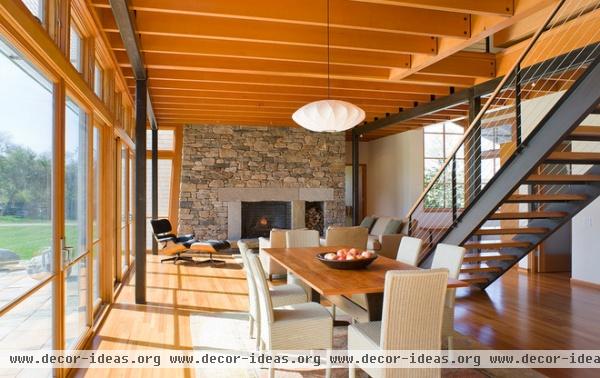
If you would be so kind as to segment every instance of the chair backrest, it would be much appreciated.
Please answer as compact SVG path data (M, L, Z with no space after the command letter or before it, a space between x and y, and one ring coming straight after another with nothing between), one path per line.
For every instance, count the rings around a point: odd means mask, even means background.
M242 256L244 266L244 270L246 274L246 278L248 287L249 305L249 313L255 320L259 321L259 308L257 290L253 271L250 266L250 261L248 256L252 254L246 243L240 241L237 243L239 249Z
M326 235L326 246L338 246L351 247L363 250L367 248L368 236L368 228L356 226L357 227L328 227Z
M423 241L419 238L404 236L401 240L397 253L396 260L410 265L417 266L420 253L421 253Z
M414 270L390 271L386 273L383 305L380 348L394 350L441 350L441 340L442 322L444 310L444 299L447 285L448 273L446 269L437 269L433 270Z
M318 247L320 244L319 233L315 230L297 229L299 230L290 230L286 232L286 247L289 248L314 247Z
M270 332L270 326L273 322L274 319L272 302L267 281L266 282L265 273L258 256L254 254L249 254L247 255L254 279L256 285L258 301L260 323L261 325L261 332Z
M270 233L270 247L273 248L285 248L286 246L286 233L290 230L284 229L272 229Z
M456 279L458 279L464 256L466 249L462 247L440 243L436 248L431 266L432 269L441 268L446 268L449 272L449 277Z
M169 220L165 218L161 219L153 219L150 221L152 229L153 229L153 234L156 236L161 234L170 233L172 232L172 226Z

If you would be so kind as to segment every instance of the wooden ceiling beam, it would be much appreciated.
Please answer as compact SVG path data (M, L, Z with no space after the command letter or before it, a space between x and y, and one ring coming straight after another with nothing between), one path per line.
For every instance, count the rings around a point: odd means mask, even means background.
M418 72L431 74L456 76L488 79L496 77L496 67L495 54L475 52L459 52L425 68Z
M294 76L268 76L260 74L195 71L156 69L150 68L148 72L148 77L159 79L195 82L228 83L240 83L258 86L280 85L295 88L299 87L314 88L327 88L327 80L323 78L318 78ZM417 84L393 82L378 80L364 80L359 78L347 79L341 79L331 78L331 88L399 92L444 96L450 94L450 85L432 85L428 83L421 83ZM133 77L131 69L123 66L123 73L128 79Z
M300 88L280 86L255 86L251 84L202 83L189 82L183 81L172 81L160 79L150 79L149 86L154 89L173 90L174 94L178 93L180 94L188 92L191 94L206 93L255 93L275 95L283 94L288 95L318 97L327 97L328 93L327 88ZM362 98L369 99L380 99L423 102L430 100L430 96L423 94L414 94L398 92L368 91L332 88L330 92L332 97ZM127 79L129 88L135 88L135 81L132 79Z
M139 33L158 35L231 40L251 42L265 42L274 44L312 46L327 46L327 36L326 29L321 26L300 25L296 24L268 23L264 21L220 18L207 16L197 16L181 14L176 15L151 12L137 12L136 17L136 24ZM365 30L333 28L330 34L330 47L354 50L428 54L433 55L437 53L437 37L406 34L390 33ZM113 17L109 10L99 7L98 13L106 32L116 32L117 28Z
M181 37L176 38L159 35L141 35L142 52L146 53L164 53L180 55L192 55L202 57L245 58L268 59L272 60L297 62L326 64L328 57L327 48L319 46L277 45L277 44L210 39L189 38ZM396 68L410 68L411 58L409 54L402 54L385 52L365 51L357 53L353 50L332 48L330 52L330 61L334 64L373 67ZM108 37L114 50L119 51L125 50L121 39L114 33L108 32Z
M357 29L398 33L417 34L429 36L446 36L462 38L468 37L469 27L469 15L465 12L449 12L441 10L416 8L382 4L368 4L346 0L330 0L330 24L332 28L349 29ZM239 0L235 1L155 0L131 0L130 9L139 12L149 12L179 15L189 15L199 17L212 17L217 19L270 22L279 24L284 23L320 27L324 30L326 26L326 2L319 0L278 0L275 7L271 2ZM104 9L108 6L108 0L93 0L93 4Z
M514 11L514 0L355 0L368 3L392 5L406 7L413 7L423 9L440 10L450 12L462 12L474 14L505 16L511 16Z
M150 88L150 92L155 102L159 102L159 99L170 99L171 102L178 103L192 103L196 101L204 99L239 100L264 101L269 101L283 103L289 103L301 106L309 102L323 99L323 96L305 96L285 95L281 94L276 96L268 94L252 93L229 93L225 92L219 93L181 94L177 94L172 91ZM370 99L363 98L357 99L345 97L337 97L336 99L352 102L357 105L362 104L369 104L387 107L389 108L402 106L407 108L414 105L413 101Z
M326 64L316 63L307 63L269 60L265 59L255 59L199 56L151 53L145 53L145 60L147 68L155 68L176 70L205 71L239 73L256 73L268 75L297 76L302 76L323 78L327 77L328 71ZM331 64L330 69L331 77L344 78L363 77L383 80L388 78L390 70L386 68L366 67L349 66L336 64ZM115 51L115 55L121 67L130 67L127 55L122 51Z
M475 83L475 78L456 76L434 74L422 73L418 72L411 75L403 79L402 83L403 82L415 84L423 84L428 83L434 85L443 85L455 87L465 88L473 86Z
M558 0L515 0L514 14L510 17L493 16L485 15L473 15L471 18L471 27L470 38L466 40L461 40L454 38L443 37L438 39L438 49L437 54L433 56L429 56L421 54L415 54L412 60L411 69L392 70L390 79L399 81L440 61L463 50L503 29L504 29L549 6L555 6Z

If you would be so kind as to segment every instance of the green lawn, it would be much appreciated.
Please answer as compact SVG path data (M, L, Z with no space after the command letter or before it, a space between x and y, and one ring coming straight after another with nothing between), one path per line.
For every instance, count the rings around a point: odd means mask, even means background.
M32 219L14 216L0 216L0 224L13 223L47 223L48 221L49 220Z
M32 225L20 225L14 222L4 222L0 227L0 248L10 250L18 254L24 260L29 260L33 256L49 247L52 239L52 228L49 222ZM74 225L67 225L67 245L72 246L76 244L78 228ZM9 225L6 223L14 223L14 225ZM23 219L20 221L24 223Z

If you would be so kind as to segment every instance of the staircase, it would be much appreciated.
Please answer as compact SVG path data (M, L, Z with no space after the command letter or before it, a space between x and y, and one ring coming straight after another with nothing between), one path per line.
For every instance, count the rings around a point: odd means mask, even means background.
M574 19L580 10L567 7L575 2L564 1L560 4L532 39L530 45L481 110L471 121L464 137L419 198L408 214L411 224L417 224L409 230L411 235L425 240L425 247L420 266L429 267L437 243L463 245L467 250L459 279L484 289L521 260L586 206L600 195L600 117L588 118L589 114L598 114L600 101L600 45L591 43L550 60L521 69L521 64L529 54L535 54L536 41L543 34L563 25L557 20ZM553 95L530 88L558 81L565 83ZM487 145L494 144L498 158L491 169L483 141ZM439 197L451 198L451 205L444 211L431 211L432 204L440 202ZM553 96L546 106L533 106ZM593 9L600 9L600 0ZM524 119L530 120L525 128ZM595 38L600 39L600 30Z
M600 194L600 152L569 152L557 151L552 153L536 166L536 171L549 170L545 167L551 164L580 165L592 165L584 174L560 174L530 175L519 182L519 187L536 185L534 194L513 194L500 202L500 206L484 220L483 224L475 229L462 245L468 250L461 271L460 279L471 284L484 288L524 257ZM600 141L600 127L592 127L580 126L563 139L590 142ZM528 208L527 211L503 211L502 208L506 203ZM505 226L501 223L508 220L517 221L522 225L518 227Z

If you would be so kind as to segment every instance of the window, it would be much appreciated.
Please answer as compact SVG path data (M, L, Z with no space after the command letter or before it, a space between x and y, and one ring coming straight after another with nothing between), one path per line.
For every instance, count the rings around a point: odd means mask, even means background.
M82 39L81 35L73 24L72 20L70 30L70 40L69 38L70 43L69 56L71 64L75 67L77 71L82 72Z
M94 91L97 96L101 99L102 99L103 89L103 71L100 65L99 65L97 61L94 66Z
M24 4L33 15L34 16L41 22L39 23L43 23L44 17L44 10L45 2L42 0L23 0Z
M53 84L27 62L25 58L0 38L0 112L0 290L3 294L2 299L5 304L15 299L50 276L52 270L52 189L53 127Z
M435 177L447 158L451 155L455 147L459 143L463 136L464 129L459 125L452 122L445 122L424 127L424 188ZM449 165L440 178L432 188L425 200L425 207L431 209L448 209L452 208L452 181L451 166ZM456 171L458 206L462 206L464 193L464 156L462 148L457 152Z
M15 305L0 317L0 350L24 349L49 351L53 349L53 289L55 282L51 279L53 272L52 199L53 129L53 84L0 36L0 293L0 307ZM12 376L24 376L28 375L23 369L3 369L2 373ZM28 373L38 376L51 376L51 368Z

